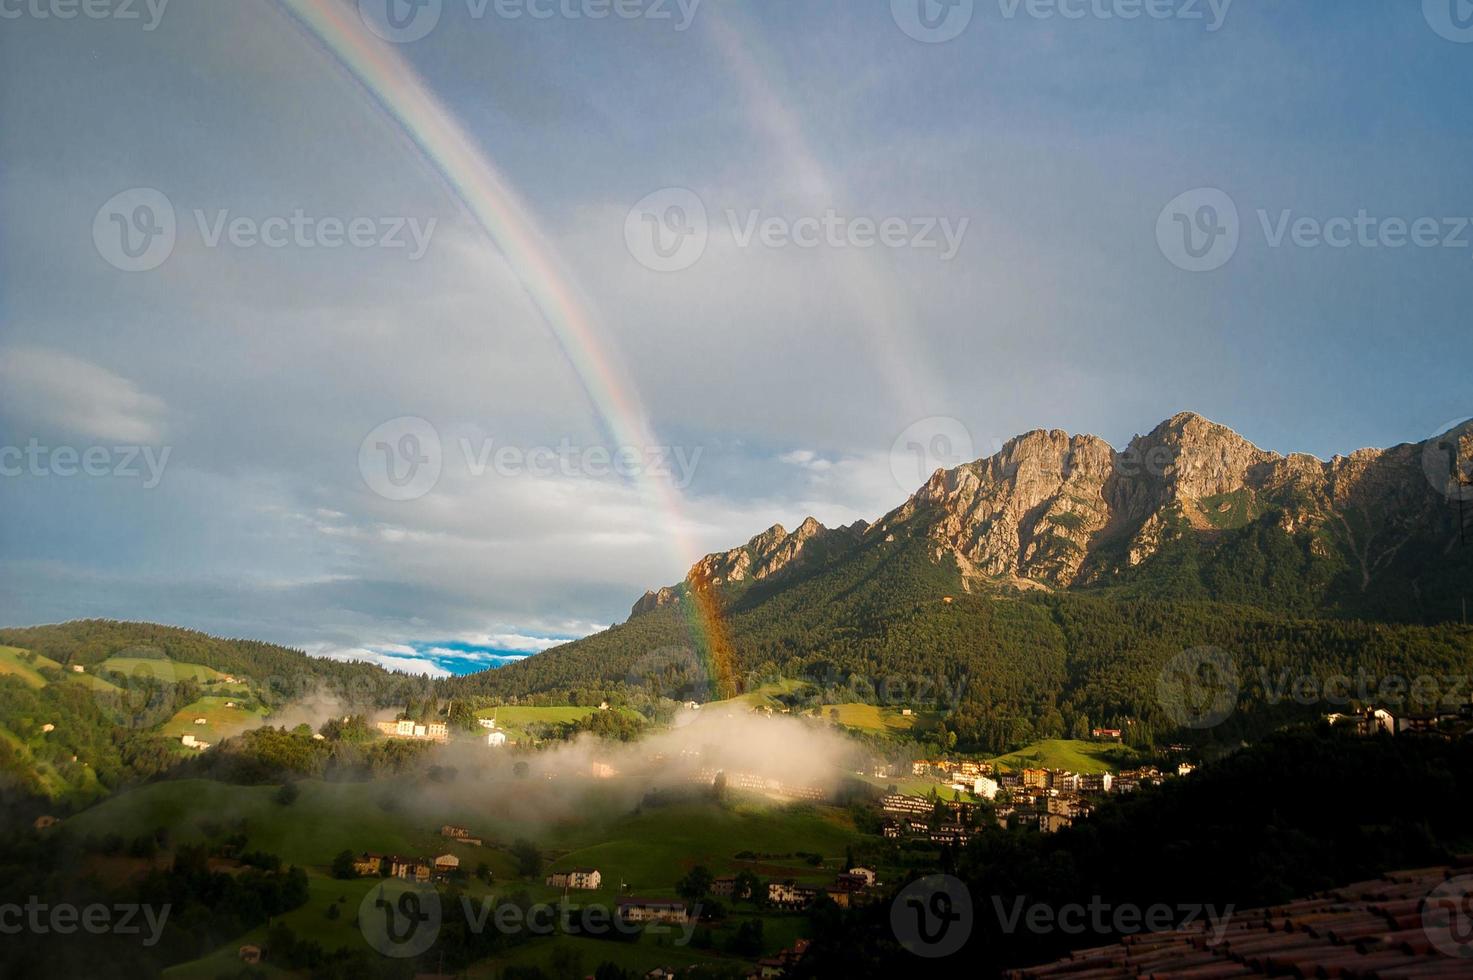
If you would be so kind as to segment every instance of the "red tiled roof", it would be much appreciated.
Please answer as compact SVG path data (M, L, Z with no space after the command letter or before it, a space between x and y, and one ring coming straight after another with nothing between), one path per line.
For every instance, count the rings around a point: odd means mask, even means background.
M1464 945L1461 957L1452 955L1447 929L1438 929L1436 911L1428 901L1433 891L1452 879L1473 875L1472 855L1460 858L1453 866L1394 872L1376 880L1357 883L1284 905L1234 912L1218 942L1208 923L1199 922L1179 931L1133 935L1116 944L1077 951L1056 963L1010 971L1009 980L1116 980L1123 977L1151 980L1229 980L1260 977L1340 978L1347 980L1438 980L1473 977L1473 944ZM1465 918L1473 890L1465 879L1453 887Z

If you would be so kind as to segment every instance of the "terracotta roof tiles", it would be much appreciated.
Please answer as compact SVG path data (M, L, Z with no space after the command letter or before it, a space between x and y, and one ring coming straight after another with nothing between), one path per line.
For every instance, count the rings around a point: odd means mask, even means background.
M1266 908L1236 911L1220 935L1210 934L1202 921L1177 931L1127 936L1119 943L1077 951L1054 963L1010 971L1010 980L1112 980L1131 977L1152 980L1235 980L1258 977L1344 978L1348 980L1441 980L1473 977L1473 904L1473 855L1464 855L1448 866L1395 871L1375 880L1351 884L1303 899ZM1457 916L1456 929L1449 929L1447 916ZM1444 902L1429 902L1435 889Z

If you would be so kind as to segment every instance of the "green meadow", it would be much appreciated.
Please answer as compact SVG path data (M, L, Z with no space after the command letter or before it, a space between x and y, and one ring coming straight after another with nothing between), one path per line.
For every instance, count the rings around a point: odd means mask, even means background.
M223 695L210 695L201 698L182 708L160 728L160 734L170 737L177 737L184 734L193 734L206 741L215 742L249 728L258 727L266 713L258 708L248 709L242 706L246 703L237 696ZM195 724L195 719L204 718L205 724Z
M1056 739L1036 742L1024 748L992 760L995 766L1010 770L1040 767L1092 774L1114 771L1130 765L1136 753L1117 743Z
M878 734L906 735L918 726L935 723L935 713L921 712L905 715L901 709L858 703L825 705L820 712L823 718L832 719L847 727Z
M27 651L14 647L0 646L0 675L17 676L30 686L37 688L47 685L47 681L37 668L46 667L59 671L63 669L59 663L43 656L34 655L34 663L28 662L26 658Z
M224 682L226 675L208 666L159 658L150 658L119 656L111 656L98 665L96 669L112 671L130 676L146 676L172 682L192 680L202 683L211 681Z

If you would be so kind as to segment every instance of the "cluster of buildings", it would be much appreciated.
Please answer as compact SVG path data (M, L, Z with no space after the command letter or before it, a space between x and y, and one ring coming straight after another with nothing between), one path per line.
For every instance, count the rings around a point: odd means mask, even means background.
M422 723L407 719L377 722L377 729L384 737L400 739L425 740L444 743L449 741L449 725L445 722L430 722ZM498 727L495 719L478 719L479 726L485 730L484 741L488 747L503 747L509 744L507 733Z
M876 873L871 868L855 867L836 876L833 884L822 886L806 885L791 881L773 881L768 884L767 902L774 907L789 911L798 911L808 908L821 894L825 895L838 906L845 908L861 903L871 894L878 884Z
M354 859L353 870L360 876L392 877L427 883L433 879L442 879L458 869L460 861L455 855L447 853L430 859L413 858L364 852Z
M481 838L473 836L467 828L447 824L441 827L440 832L442 837L457 843L474 846L482 846L483 842Z
M1331 713L1325 719L1333 726L1352 725L1357 733L1364 736L1380 734L1394 735L1403 734L1452 736L1473 734L1473 700L1457 708L1445 708L1430 712L1408 713L1397 716L1384 708L1368 708L1364 711L1351 713Z
M695 771L689 779L693 782L708 786L714 785L718 775L724 775L726 789L749 791L794 800L817 802L823 801L827 794L819 787L785 783L779 780L747 772L702 768Z
M911 775L936 778L945 781L950 788L988 799L993 799L1002 785L994 778L994 768L991 763L973 760L958 760L936 759L932 760L917 760L911 764Z
M915 763L916 776L949 771L953 788L993 802L1005 791L1005 801L996 805L992 813L1000 826L1024 826L1052 834L1093 810L1093 799L1108 794L1134 791L1143 785L1160 782L1166 776L1154 765L1115 773L1080 773L1042 768L995 772L989 762L960 762L954 767L943 761L923 761ZM886 813L883 835L892 839L923 839L935 844L966 845L975 831L978 804L958 799L949 800L891 793L880 799L880 808ZM1185 761L1176 768L1176 775L1185 775L1195 768Z
M376 723L380 733L388 738L423 740L428 740L443 743L448 741L449 737L448 723L439 722L420 723L409 719L403 719L395 721L384 721Z
M762 980L770 980L783 976L800 962L810 946L810 941L806 939L797 939L792 946L784 949L774 956L758 960L758 970L753 976Z
M686 904L680 900L626 897L616 901L616 914L623 921L629 923L643 923L658 922L672 924L683 924L690 921L692 915Z
M889 794L881 798L880 806L886 815L882 829L883 835L890 839L916 839L944 845L962 845L969 841L975 827L978 804L966 801L937 799L911 795Z
M495 718L487 719L478 719L478 724L481 728L486 729L485 742L488 747L504 747L508 740L506 732L499 729Z
M545 880L546 886L562 888L570 890L596 890L601 887L602 877L599 870L592 868L576 868L567 871L551 873Z

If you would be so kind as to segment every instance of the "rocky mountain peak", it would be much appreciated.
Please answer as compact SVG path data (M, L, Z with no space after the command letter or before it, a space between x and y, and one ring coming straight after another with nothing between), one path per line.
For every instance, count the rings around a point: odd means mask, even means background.
M904 536L925 540L933 560L954 562L967 586L995 580L1023 587L1064 587L1096 581L1146 561L1171 542L1192 533L1210 539L1269 515L1288 534L1312 533L1316 555L1336 550L1361 566L1365 584L1390 561L1408 532L1439 520L1434 508L1445 502L1419 470L1420 446L1360 450L1327 463L1302 452L1285 456L1260 449L1233 430L1189 411L1164 421L1119 452L1098 436L1039 429L1012 438L991 456L934 473L909 499L871 526L861 523L834 532L810 517L791 533L778 524L733 551L709 555L693 567L687 579L713 585L768 578L794 566L815 540L886 548ZM662 605L661 592L647 594L636 607Z

